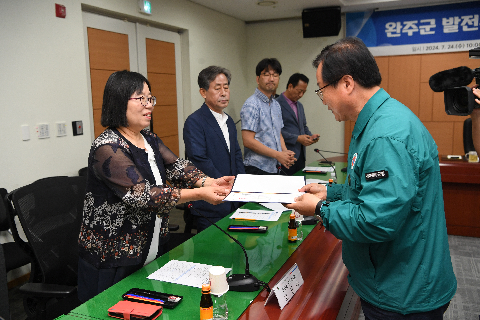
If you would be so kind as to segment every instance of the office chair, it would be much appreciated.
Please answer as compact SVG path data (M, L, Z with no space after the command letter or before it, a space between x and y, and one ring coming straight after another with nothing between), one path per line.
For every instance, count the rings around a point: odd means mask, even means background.
M81 176L85 176L85 177L87 176L88 168L89 167L84 167L80 169L79 168L78 175Z
M30 263L30 258L28 254L23 250L19 244L13 241L14 242L9 242L3 243L4 261L7 273L11 270L15 269ZM9 219L10 212L8 204L6 201L7 190L3 188L0 188L0 231L6 231L10 230L10 217Z
M3 249L3 247L0 243L0 318L7 320L11 320L10 314L8 294L7 279L7 274Z
M472 120L469 116L464 122L463 129L463 140L464 150L465 154L466 154L471 151L475 151L472 134Z
M52 318L52 315L58 316L69 311L80 304L76 294L78 258L78 237L82 220L83 206L86 184L86 177L77 176L73 177L60 176L41 179L11 192L8 196L12 209L12 219L17 215L28 242L24 242L19 236L17 229L12 224L12 231L15 241L20 242L30 247L31 257L31 275L28 283L20 287L19 291L24 295L24 308L29 318L43 319Z

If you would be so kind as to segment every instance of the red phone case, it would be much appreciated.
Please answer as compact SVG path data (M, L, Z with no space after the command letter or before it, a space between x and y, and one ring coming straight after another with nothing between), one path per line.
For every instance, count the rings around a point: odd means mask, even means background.
M128 320L153 320L157 318L161 314L163 310L162 306L134 302L122 300L107 310L110 317Z

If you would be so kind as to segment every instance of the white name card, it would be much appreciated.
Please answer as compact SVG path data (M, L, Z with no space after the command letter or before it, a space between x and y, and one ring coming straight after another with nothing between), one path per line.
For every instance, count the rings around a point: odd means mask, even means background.
M276 296L281 310L285 307L304 282L299 269L296 262L284 275L277 283L272 289L269 295L266 300L264 306L272 298L270 297Z

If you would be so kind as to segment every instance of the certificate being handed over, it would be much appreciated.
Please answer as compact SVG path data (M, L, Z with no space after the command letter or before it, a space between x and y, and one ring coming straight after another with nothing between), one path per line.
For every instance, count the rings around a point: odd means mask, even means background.
M301 176L264 175L238 174L236 178L231 193L223 200L225 201L258 202L293 203L295 198L304 193L297 190L305 186L305 178Z

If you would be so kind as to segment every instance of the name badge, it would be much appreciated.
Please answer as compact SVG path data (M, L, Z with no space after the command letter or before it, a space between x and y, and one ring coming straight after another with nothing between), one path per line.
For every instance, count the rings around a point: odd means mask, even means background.
M368 181L374 181L380 179L388 178L388 171L384 170L380 170L382 171L378 171L367 173L365 175L365 179Z

